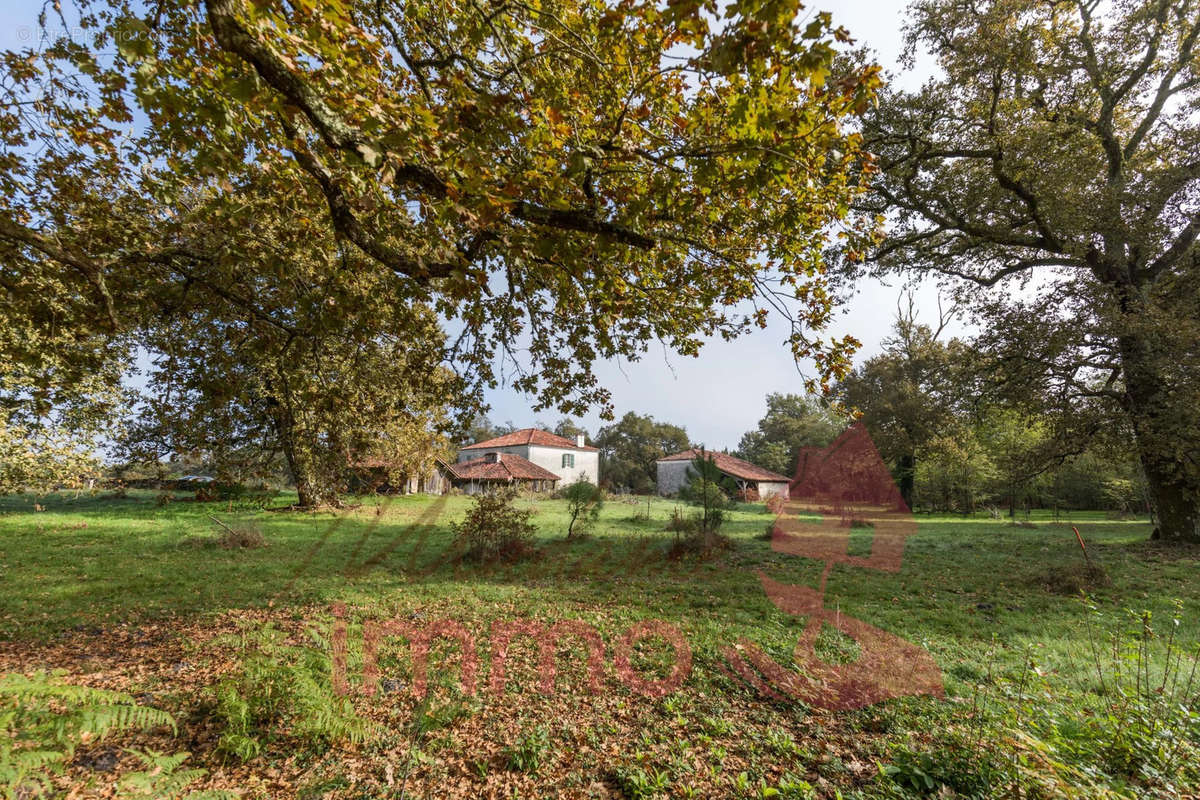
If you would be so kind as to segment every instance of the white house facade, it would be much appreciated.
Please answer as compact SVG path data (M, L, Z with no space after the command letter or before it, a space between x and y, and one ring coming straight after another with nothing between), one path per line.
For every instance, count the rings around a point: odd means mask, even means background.
M491 453L516 455L556 475L559 480L557 486L561 488L582 478L598 485L600 478L599 449L585 445L583 435L578 435L574 441L539 429L529 428L463 447L458 454L458 462L472 461Z

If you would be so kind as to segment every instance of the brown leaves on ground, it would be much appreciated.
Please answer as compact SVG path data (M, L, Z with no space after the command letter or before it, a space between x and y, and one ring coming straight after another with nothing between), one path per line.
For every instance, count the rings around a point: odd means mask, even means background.
M527 644L512 648L507 691L502 699L492 696L483 680L477 697L454 699L438 688L427 709L420 708L408 690L407 675L381 681L382 694L372 699L355 696L357 712L378 724L378 734L366 745L338 745L321 754L280 737L247 764L225 758L215 750L221 727L207 712L212 700L208 689L239 664L237 649L229 644L241 630L270 624L287 635L290 644L307 644L306 620L327 619L326 608L232 611L202 621L145 623L82 629L48 643L0 642L0 672L63 668L71 682L132 693L141 703L170 711L180 724L177 737L166 729L91 742L79 749L68 773L55 782L71 798L114 798L120 777L137 766L127 747L194 754L188 764L210 770L192 789L235 789L247 798L380 796L418 798L509 798L515 791L526 797L621 798L621 771L670 766L673 786L690 786L702 797L740 797L733 783L742 771L773 785L786 773L808 780L822 793L872 779L874 753L872 736L848 731L837 715L808 714L801 708L771 705L738 689L714 689L707 677L694 675L679 692L659 701L630 694L615 679L609 662L605 690L588 694L582 658L560 659L556 694L545 696L536 691L536 648ZM548 728L548 743L536 773L514 770L508 754L522 736L540 725ZM423 709L435 717L444 710L443 722L416 736L413 721ZM481 667L488 668L486 625L469 625L481 648ZM778 741L795 743L780 750Z

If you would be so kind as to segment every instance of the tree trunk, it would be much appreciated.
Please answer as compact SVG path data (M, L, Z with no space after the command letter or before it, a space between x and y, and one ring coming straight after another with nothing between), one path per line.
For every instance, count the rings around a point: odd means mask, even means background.
M276 396L270 396L268 402L272 423L281 448L284 454L289 473L297 490L298 506L302 508L316 508L326 505L339 506L340 502L335 488L328 485L328 481L322 479L310 457L306 458L302 448L297 441L295 419L288 404L280 401ZM268 382L268 389L272 388Z
M910 511L913 509L913 499L916 461L915 454L907 453L898 458L898 488L902 498Z
M315 508L323 504L319 487L320 481L315 478L305 466L297 453L292 430L279 430L279 435L290 475L296 488L298 497L298 505L303 508Z
M1139 457L1146 479L1149 496L1158 521L1153 537L1169 541L1200 543L1200 470L1186 461L1178 447L1180 435L1187 436L1181 415L1195 414L1196 408L1173 408L1168 388L1157 365L1170 362L1155 352L1148 337L1134 333L1119 337L1125 385L1126 408L1132 421ZM1190 446L1184 441L1183 451Z

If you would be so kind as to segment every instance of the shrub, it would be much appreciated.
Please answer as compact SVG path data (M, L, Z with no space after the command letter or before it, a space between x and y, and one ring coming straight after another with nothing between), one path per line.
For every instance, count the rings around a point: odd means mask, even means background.
M574 536L576 522L593 521L598 518L601 509L603 505L603 492L594 484L581 477L564 489L563 497L567 502L567 507L570 518L567 535L569 539Z
M647 769L632 766L619 768L612 774L623 795L631 800L648 800L652 798L664 796L672 786L669 771L653 768Z
M671 516L666 523L665 530L669 532L684 533L692 532L696 528L696 523L694 519L683 514L677 506L673 511Z
M258 527L252 524L236 525L230 526L215 518L209 518L219 526L217 535L189 536L180 543L180 547L197 548L219 548L228 550L255 549L268 546L266 539Z
M180 800L236 800L240 796L233 792L218 790L201 791L181 794L186 787L206 774L206 770L198 768L178 769L190 757L190 753L184 752L171 755L155 751L144 751L130 750L143 763L144 769L124 776L120 783L121 797L130 799L141 798L148 800L159 800L164 797Z
M229 482L213 481L199 484L195 491L195 500L200 502L221 501L232 501L239 500L248 494L250 490L244 484Z
M216 541L217 545L223 549L253 549L266 547L267 543L261 531L255 525L240 525L242 526L230 527L224 526Z
M1052 593L1067 596L1077 596L1095 589L1110 586L1112 582L1104 568L1096 564L1078 564L1064 567L1050 567L1039 580L1046 590Z
M532 513L530 509L519 509L514 506L515 492L509 490L477 495L463 522L451 524L451 528L455 534L455 543L463 559L482 562L497 561L514 561L530 555L535 551L533 540L536 528L528 521Z
M217 745L220 750L243 760L251 759L262 751L264 743L281 737L294 738L310 745L329 744L343 740L363 742L370 732L369 724L356 715L349 699L333 693L330 656L325 647L284 645L282 634L269 626L263 631L238 637L238 649L245 654L238 668L215 687L215 714L223 728Z

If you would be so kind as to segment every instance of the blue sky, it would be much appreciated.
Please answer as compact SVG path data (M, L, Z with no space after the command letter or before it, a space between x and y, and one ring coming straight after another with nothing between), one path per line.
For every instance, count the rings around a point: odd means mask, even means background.
M772 392L803 392L802 379L786 345L787 328L782 320L774 320L771 326L728 343L716 338L706 345L698 358L676 356L653 343L642 361L632 363L605 362L598 367L599 379L612 393L616 416L632 411L685 426L693 440L714 448L735 447L742 433L753 427L765 410L765 396ZM904 0L877 0L873 2L842 0L813 4L809 11L830 10L835 22L848 28L858 43L872 48L886 71L898 70ZM893 321L901 286L868 281L861 285L857 295L839 314L830 332L836 335L850 333L864 343L855 360L859 362L877 352ZM28 47L37 33L37 16L43 7L42 0L0 0L0 49ZM553 411L533 412L531 399L505 386L489 392L486 399L492 407L490 415L497 422L510 421L520 426L556 421L561 415ZM932 319L936 314L936 289L930 285L916 288L917 307L922 317ZM897 76L897 83L913 88L926 75L919 64L916 73ZM603 422L595 411L580 420L589 431L595 431Z

